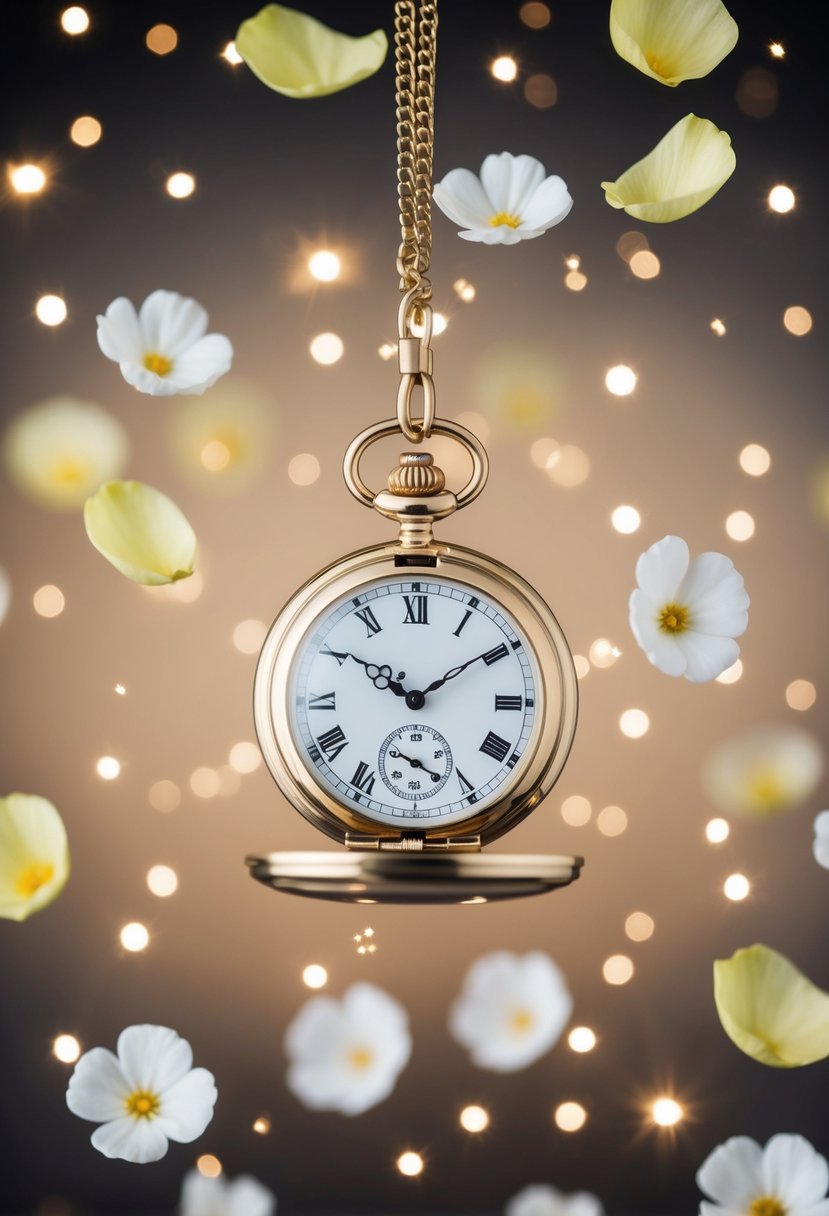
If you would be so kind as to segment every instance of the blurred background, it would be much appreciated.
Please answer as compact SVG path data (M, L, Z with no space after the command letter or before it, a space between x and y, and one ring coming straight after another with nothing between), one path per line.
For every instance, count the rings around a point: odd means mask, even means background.
M23 197L4 179L1 210L3 422L43 399L64 394L105 406L130 437L125 473L170 493L194 524L202 552L197 575L166 592L125 581L86 541L80 510L49 511L2 477L0 555L12 596L0 633L5 708L0 747L1 788L43 794L56 804L68 827L74 872L58 902L23 925L0 921L1 1212L55 1216L172 1212L183 1175L204 1154L273 1188L284 1213L494 1212L530 1181L597 1193L610 1213L675 1214L696 1210L696 1167L727 1136L799 1132L827 1151L826 1064L778 1072L744 1058L721 1031L712 999L711 961L758 941L785 952L822 987L829 987L825 931L829 877L812 859L813 820L827 793L768 823L734 822L719 843L699 771L713 747L753 724L798 725L820 739L826 731L829 466L826 414L823 80L811 7L733 0L741 41L710 77L668 90L620 61L608 40L606 3L553 0L532 29L518 3L441 2L434 174L478 166L489 152L531 153L565 179L576 202L569 218L540 239L508 248L466 244L440 212L434 216L433 297L448 326L434 341L439 415L467 422L488 445L493 472L484 496L440 534L501 558L528 578L551 604L580 660L581 720L573 755L552 796L499 847L585 855L583 878L561 894L486 907L361 909L290 899L253 884L242 861L249 851L328 847L257 767L250 701L256 654L267 626L296 586L342 553L389 538L391 527L354 504L341 482L341 454L356 431L394 413L397 288L393 63L351 91L300 103L272 93L224 50L252 3L121 2L85 4L91 24L81 37L62 31L59 5L33 2L4 10L2 158L44 166L46 187ZM175 1026L218 1080L219 1104L204 1137L143 1168L104 1159L88 1144L92 1126L68 1114L63 1096L71 1066L53 1054L56 1035L112 1047L121 1028L139 1021ZM334 996L360 978L380 984L410 1011L414 1056L388 1101L357 1119L305 1111L285 1088L282 1034L310 992L301 977L310 963L324 966ZM703 687L668 678L647 663L627 628L637 554L669 532L733 557L753 600L740 671ZM472 960L493 949L546 950L563 969L575 1000L573 1023L594 1029L596 1048L579 1054L562 1041L532 1068L504 1076L475 1069L447 1032L447 1011ZM139 302L157 287L196 297L235 346L234 371L203 397L153 398L134 392L96 348L95 316L120 294ZM690 110L731 133L737 172L704 209L675 225L639 225L606 205L598 182L615 179ZM349 34L392 27L392 3L307 0L304 9ZM673 1096L684 1115L673 1128L654 1124L652 1101ZM307 266L320 249L338 254L338 277L319 282ZM473 1102L490 1113L485 1133L465 1132L458 1113ZM177 891L159 898L146 877L159 864L175 871ZM62 324L42 324L35 304L50 294L66 303ZM567 1101L584 1109L581 1127L563 1131L554 1114ZM422 1154L422 1174L404 1178L394 1163L405 1149ZM377 480L397 459L394 441L366 469ZM747 878L747 898L728 899L723 884L734 873ZM787 185L795 206L775 212L768 192ZM627 709L644 711L635 739L619 727ZM514 59L514 80L493 76L495 58ZM185 198L168 193L175 173L193 177ZM361 954L355 938L370 927L377 951Z

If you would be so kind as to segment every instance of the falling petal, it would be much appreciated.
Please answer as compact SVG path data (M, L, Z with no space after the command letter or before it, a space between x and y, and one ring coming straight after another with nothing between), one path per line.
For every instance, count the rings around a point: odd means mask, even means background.
M738 27L720 0L612 0L610 14L610 33L613 44L619 56L645 74L667 85L675 86L685 80L703 77L713 70L733 49L738 39Z
M197 555L197 542L192 527L176 504L160 491L136 481L123 482L112 481L103 485L84 505L84 520L90 541L106 559L128 578L145 585L163 585L191 576Z
M57 897L69 877L70 865L66 830L58 811L47 799L34 795L14 793L0 799L0 917L22 922L31 914L44 908Z

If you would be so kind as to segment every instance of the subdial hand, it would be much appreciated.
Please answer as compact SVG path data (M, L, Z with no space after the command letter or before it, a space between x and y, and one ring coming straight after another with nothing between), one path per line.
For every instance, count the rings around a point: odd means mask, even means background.
M401 752L396 748L390 748L388 754L393 758L401 758L408 762L412 768L424 770L432 781L436 782L440 781L441 775L427 770L422 762L416 758L410 757Z

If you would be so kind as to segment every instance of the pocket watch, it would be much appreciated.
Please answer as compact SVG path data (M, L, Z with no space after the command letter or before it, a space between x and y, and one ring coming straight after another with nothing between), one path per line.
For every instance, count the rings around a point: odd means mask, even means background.
M290 598L271 627L259 657L254 686L254 724L265 761L282 794L303 816L345 850L251 856L247 860L252 876L278 890L355 903L475 903L547 891L569 883L580 874L581 858L484 853L480 849L514 827L540 804L561 772L575 735L578 695L572 656L559 624L535 588L498 559L436 538L432 526L472 502L485 487L489 461L480 441L460 424L436 418L433 373L431 287L429 281L433 67L436 18L434 2L421 0L416 37L414 0L398 0L396 32L399 196L403 239L396 262L403 294L398 313L399 386L396 418L369 426L352 441L343 460L346 485L356 499L397 524L397 539L351 553L315 575ZM372 443L397 435L416 447L438 435L462 445L473 468L467 484L454 494L428 451L405 451L380 492L368 488L360 473L361 459ZM414 390L422 390L422 412L415 416Z

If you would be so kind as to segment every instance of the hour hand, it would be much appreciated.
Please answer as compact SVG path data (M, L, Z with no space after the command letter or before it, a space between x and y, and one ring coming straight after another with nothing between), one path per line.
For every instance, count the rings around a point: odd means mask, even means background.
M387 665L380 666L358 658L351 653L351 658L365 669L366 674L376 688L382 690L389 689L397 696L406 698L407 692L399 681L392 678L392 668Z

